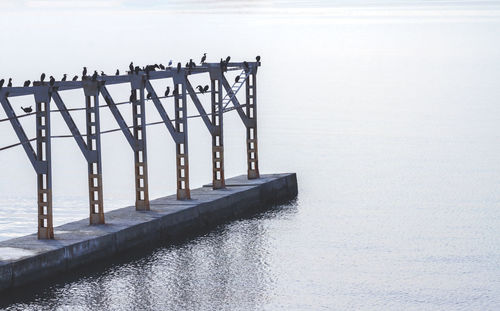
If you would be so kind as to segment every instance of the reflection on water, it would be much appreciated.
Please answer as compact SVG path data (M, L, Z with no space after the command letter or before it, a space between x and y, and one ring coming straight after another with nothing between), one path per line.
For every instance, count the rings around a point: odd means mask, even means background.
M264 64L259 70L259 153L261 172L298 172L299 194L297 202L252 219L244 219L176 245L163 247L100 268L9 302L8 310L70 309L81 310L177 309L396 310L494 310L500 309L500 231L500 170L498 134L500 130L500 54L498 1L387 1L315 1L310 5L303 1L249 1L235 12L236 1L211 1L205 13L197 2L189 2L177 11L160 1L149 1L149 10L136 11L137 1L120 1L121 10L85 8L71 13L62 8L40 12L33 7L26 12L1 10L0 26L5 42L0 59L1 77L12 75L16 84L44 72L57 76L81 72L81 66L112 72L128 65L131 60L140 63L196 60L206 51L210 62L231 54L232 59L251 59L260 54ZM0 239L30 233L37 213L33 204L34 174L21 148L0 153ZM87 167L73 140L53 140L55 224L87 217ZM102 136L105 210L133 204L133 155L121 133ZM147 134L150 193L153 198L175 192L175 148L164 127L150 127ZM189 121L191 185L195 188L211 179L210 138L202 121L194 119ZM224 115L226 176L245 173L245 131L235 112ZM0 124L0 145L16 142L9 125ZM60 116L53 116L54 134L69 133ZM72 108L84 104L80 94L63 94ZM116 126L108 110L102 110L101 117L107 128ZM148 121L159 120L153 108L145 107ZM23 124L33 136L33 123L27 117Z

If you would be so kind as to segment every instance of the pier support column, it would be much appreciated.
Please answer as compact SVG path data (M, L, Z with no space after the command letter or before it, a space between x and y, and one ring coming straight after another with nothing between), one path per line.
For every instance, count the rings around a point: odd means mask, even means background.
M215 129L212 135L212 153L213 175L212 185L213 189L218 189L225 188L224 165L224 156L223 133L223 107L222 103L223 99L222 92L222 84L219 77L218 79L211 77L211 122Z
M248 176L248 179L256 179L260 177L258 163L258 151L257 128L257 97L256 78L257 68L253 66L250 70L250 74L246 81L246 114L248 118L252 121L250 126L246 126L247 134L247 164L248 168L247 172Z
M49 88L44 86L37 86L35 90L36 114L36 160L40 165L37 171L37 194L38 216L38 239L54 239L52 206L52 185L51 162L51 144L50 121L50 99Z
M86 142L87 152L92 155L88 157L87 161L88 167L89 204L89 225L105 224L103 201L102 178L101 149L100 121L99 106L99 91L98 82L94 81L85 81L84 86L84 90L86 105Z
M139 100L132 101L133 125L133 135L136 142L136 149L134 150L135 170L136 210L145 211L150 210L148 183L147 153L146 138L145 100L144 87L145 89L145 76L143 76L138 79L133 79L136 81L132 83L132 90L133 98L137 100L137 93L139 93Z
M177 200L183 200L190 199L189 176L188 146L187 123L187 93L185 83L185 73L182 72L184 79L179 82L179 78L174 77L174 84L175 118L175 129L182 138L180 142L176 142L176 160L177 182Z

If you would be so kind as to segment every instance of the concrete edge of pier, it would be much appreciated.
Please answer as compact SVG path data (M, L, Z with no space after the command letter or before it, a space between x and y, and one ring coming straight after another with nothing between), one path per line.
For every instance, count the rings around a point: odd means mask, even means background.
M89 226L89 218L55 227L55 240L38 240L36 234L29 235L0 242L0 292L56 275L107 257L113 256L121 252L152 243L180 237L192 231L207 228L219 223L261 210L265 207L295 198L298 191L296 173L262 175L260 179L248 180L245 175L235 177L226 180L227 189L212 190L210 184L191 191L192 200L178 201L175 195L159 198L151 201L151 211L144 212L138 211L132 205L105 213L106 224Z

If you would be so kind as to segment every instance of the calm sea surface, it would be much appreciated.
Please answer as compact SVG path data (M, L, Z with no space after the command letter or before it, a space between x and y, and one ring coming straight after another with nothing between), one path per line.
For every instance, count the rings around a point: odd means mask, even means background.
M118 1L6 1L1 4L2 49L0 53L0 78L14 77L14 84L37 78L42 71L56 76L80 74L82 65L110 73L119 68L124 71L131 60L139 64L197 60L206 51L210 62L231 55L233 60L250 60L261 54L263 62L258 74L260 163L262 173L298 172L299 196L295 201L248 219L237 220L173 245L147 250L140 256L123 256L118 263L100 265L81 275L15 296L0 296L0 306L8 310L500 310L500 3L492 1L394 1L253 1L245 2L219 1L200 2ZM0 240L32 233L36 230L35 175L21 148L0 152ZM87 217L86 164L73 140L53 139L54 216L56 225ZM133 204L133 155L121 133L103 135L104 196L106 210ZM175 147L163 126L147 128L151 198L175 193ZM197 187L211 180L210 137L200 119L189 122L191 187ZM245 131L235 112L225 115L226 175L231 176L245 173ZM0 123L0 146L17 142L9 123ZM70 108L84 105L80 92L64 94ZM60 116L53 116L53 135L69 133ZM117 127L109 111L102 110L103 130ZM34 119L22 120L30 137L34 136ZM12 100L14 107L30 105L30 99ZM158 121L158 115L149 107L147 121ZM82 126L83 115L74 114Z

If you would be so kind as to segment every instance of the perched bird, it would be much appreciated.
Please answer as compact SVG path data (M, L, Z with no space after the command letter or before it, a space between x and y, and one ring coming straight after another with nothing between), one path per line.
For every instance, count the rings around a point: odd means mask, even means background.
M98 74L97 70L96 72L95 70L94 73L92 76L92 81L96 81Z
M188 61L185 66L186 68L190 68L190 64Z
M135 93L133 89L131 92L130 98L129 96L129 101L132 103L136 101L136 91Z
M256 61L259 62L260 62L261 58L260 56L256 56Z
M138 74L141 69L139 66L136 66L134 70L135 71L135 75L136 73L138 76Z
M181 65L182 66L180 62L177 64L177 73L179 73L181 69Z
M83 67L82 78L82 80L86 78L85 77L87 76L87 67Z
M203 93L201 94L205 93L204 88L200 85L199 84L196 88L201 92L199 93Z
M204 92L207 92L209 89L209 85L206 85L204 88Z
M119 69L117 69L115 74L116 76L120 75Z
M133 72L134 70L134 66L132 61L129 65L130 72Z
M27 80L25 81L23 86L25 87L29 87L29 86L31 83L31 81L29 80Z
M232 57L228 56L227 57L225 61L226 64L228 64L231 58Z
M102 70L101 72L101 76L106 76L106 75Z
M206 54L205 52L201 59L201 62L199 63L204 64L206 60Z
M249 65L248 62L244 61L243 63L245 68L248 69L249 69Z
M42 82L43 83L46 76L45 73L42 73L40 77L40 82Z
M50 86L54 86L55 82L55 78L52 76L50 76L50 83L49 81Z
M168 98L168 96L170 92L170 88L168 85L164 94L166 98L167 96Z
M8 84L7 85L8 87L12 87L12 78L9 78Z
M148 92L147 97L147 99L151 99L152 98L152 94Z
M173 95L176 96L174 95L178 95L178 89L176 86L173 91Z
M165 70L165 66L164 65L160 63L159 66L159 67L161 70Z
M156 69L161 69L159 65L157 64L154 65Z
M168 66L171 67L173 62L172 60L169 60Z
M236 76L235 81L235 83L239 83L238 82L240 78L240 76Z
M191 58L189 62L189 67L190 69L196 67L196 65Z
M21 105L21 109L26 113L30 113L34 110L32 110L32 106L26 107L22 107Z
M3 80L2 78L0 81L0 88L2 88L5 82L4 78Z
M79 76L75 75L72 80L73 81L77 81L78 77Z
M62 81L66 81L67 79L67 74L64 74L62 79L60 80Z

